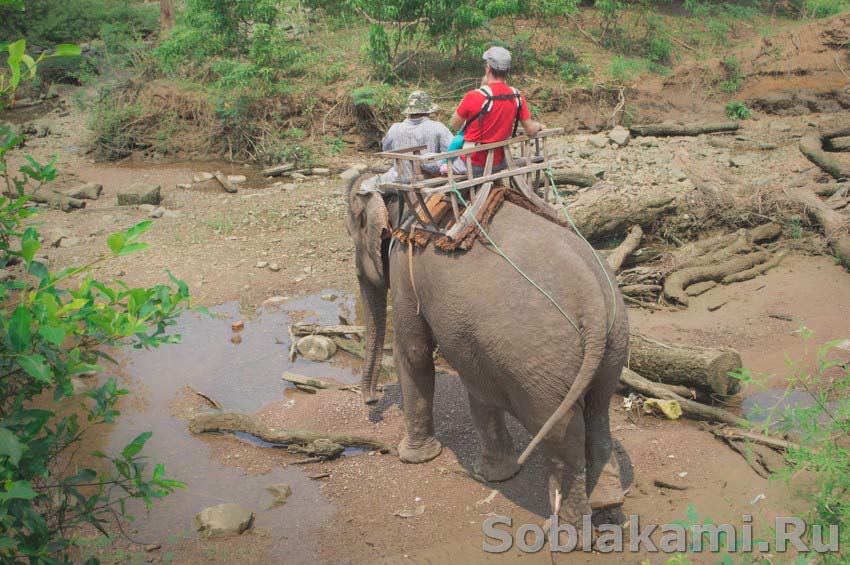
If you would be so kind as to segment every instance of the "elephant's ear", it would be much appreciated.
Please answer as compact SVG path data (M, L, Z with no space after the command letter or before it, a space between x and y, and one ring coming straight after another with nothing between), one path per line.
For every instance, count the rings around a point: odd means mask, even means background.
M388 212L382 197L379 193L373 192L368 194L355 196L351 202L351 208L347 228L355 243L357 273L359 277L366 277L374 286L382 286L386 285L382 252L382 238L385 230L389 230Z

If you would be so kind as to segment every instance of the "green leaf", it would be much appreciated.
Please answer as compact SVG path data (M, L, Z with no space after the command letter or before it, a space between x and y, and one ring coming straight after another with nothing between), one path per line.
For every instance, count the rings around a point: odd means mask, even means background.
M120 251L116 253L116 256L123 256L146 250L149 246L149 244L141 242L131 243L124 245Z
M66 331L62 328L51 326L40 326L38 329L38 333L48 341L52 343L58 347L62 345L66 335Z
M36 252L41 246L40 242L36 239L23 239L21 242L21 256L24 261L28 263L32 261L34 256Z
M50 367L46 364L45 359L42 355L30 355L28 356L22 356L17 359L22 369L37 380L46 384L52 383Z
M122 450L122 456L126 459L130 459L140 452L144 447L147 440L152 436L152 432L144 432L138 436Z
M18 545L16 541L11 538L3 535L0 539L0 552L11 550L15 550Z
M26 447L20 443L14 433L5 428L0 428L0 455L4 455L8 457L10 461L16 468Z
M126 233L127 241L130 242L138 238L140 235L149 230L153 223L152 221L148 220L139 223L129 229Z
M125 232L118 232L109 236L107 242L109 247L113 254L118 255L126 243L127 238Z
M0 492L0 502L4 502L8 500L16 499L31 500L40 495L34 491L29 481L16 481L10 485L5 492Z
M7 49L9 54L7 62L10 68L12 75L9 82L13 90L17 87L20 81L20 65L21 59L25 52L26 41L23 39L18 40L18 41L8 44Z
M48 56L53 57L67 57L80 56L82 51L80 46L75 45L71 44L58 44L56 48L55 52Z
M9 324L9 337L13 353L19 353L24 351L30 347L31 335L31 331L30 326L32 322L32 318L30 313L23 305L19 305L15 310Z

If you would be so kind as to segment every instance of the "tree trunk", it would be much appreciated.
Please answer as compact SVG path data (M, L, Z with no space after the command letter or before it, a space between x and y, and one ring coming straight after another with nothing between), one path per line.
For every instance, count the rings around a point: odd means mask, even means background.
M742 368L742 361L739 353L733 349L725 348L708 348L692 345L666 344L632 331L630 336L629 347L630 351L628 365L631 369L650 379L664 384L681 385L706 392L727 396L737 393L740 387L739 381L727 373Z
M173 0L160 0L160 16L159 20L160 26L160 33L163 35L170 31L174 24L174 13Z
M632 135L639 136L654 136L658 137L671 136L695 136L710 133L736 131L741 127L739 123L734 121L726 121L728 122L708 123L697 123L687 124L665 123L642 125L636 125L629 128Z
M645 192L638 194L627 194L608 184L583 192L575 201L568 205L568 211L582 234L589 240L597 240L610 235L620 234L630 227L636 225L647 227L664 215L676 210L675 196L665 189L654 192Z

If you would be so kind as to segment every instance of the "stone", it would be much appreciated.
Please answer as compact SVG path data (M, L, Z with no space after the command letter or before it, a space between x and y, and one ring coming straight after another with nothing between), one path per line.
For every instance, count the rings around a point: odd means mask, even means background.
M761 143L757 146L762 150L774 150L778 148L777 144L771 143Z
M268 308L277 308L290 300L290 297L282 296L273 296L262 302L261 306Z
M68 248L76 246L80 244L80 239L76 237L62 237L59 243L59 247L64 248Z
M265 268L269 266L269 262L268 261L264 261L260 260L262 261L258 261L256 265L256 268L261 268L259 269Z
M599 165L592 165L587 168L588 173L593 176L602 179L604 178L607 171L606 167Z
M740 155L737 155L730 157L729 162L730 165L737 168L744 167L750 164L750 159L744 156Z
M197 530L201 532L204 538L217 538L238 536L250 527L254 517L253 513L240 505L235 503L226 503L206 508L195 516L195 523Z
M244 175L228 175L227 180L232 183L237 184L243 183L247 181L247 177Z
M686 180L688 177L682 170L677 167L670 167L670 174L671 178L675 179L675 180L680 182Z
M791 131L792 127L788 124L784 122L779 121L775 121L770 124L770 128L775 131L782 132L787 132Z
M609 139L610 139L619 146L625 146L629 143L631 136L630 131L622 126L618 125L611 130L608 134Z
M148 213L148 217L155 219L161 218L164 214L165 212L165 208L161 206L159 206L154 210Z
M312 167L312 174L316 176L327 176L331 173L330 169L318 167L318 168L314 167L313 169Z
M64 194L72 198L82 199L97 200L99 197L103 189L103 185L96 183L88 183L64 192Z
M336 353L337 347L335 343L328 337L319 335L309 335L301 338L296 342L296 349L301 356L309 360L316 361L325 361L329 359Z
M168 218L178 218L182 217L182 213L178 211L170 210L165 210L163 217Z
M298 181L304 181L308 179L309 178L305 175L301 173L295 172L290 175L291 178Z
M587 141L592 145L598 148L605 148L608 144L608 139L605 135L601 134L597 134L588 136Z
M126 206L146 204L159 205L161 201L161 195L160 186L151 184L137 183L126 189L118 192L118 206Z
M206 172L200 172L202 173L197 173L192 177L192 182L197 184L205 182L211 180L215 178L213 174Z
M143 204L139 206L139 209L144 212L148 213L152 212L158 208L157 206L150 204Z
M272 495L272 499L268 504L267 509L270 509L278 507L286 503L287 499L292 495L292 488L286 483L278 483L266 487L266 490Z
M278 272L281 270L281 266L277 263L273 262L269 264L269 269L273 272Z

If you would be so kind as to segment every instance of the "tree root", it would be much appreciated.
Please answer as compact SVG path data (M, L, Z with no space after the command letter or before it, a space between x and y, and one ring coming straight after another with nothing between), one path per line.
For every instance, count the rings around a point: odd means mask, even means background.
M787 255L787 250L783 250L775 255L773 258L766 262L746 270L726 276L720 281L724 284L728 284L745 281L754 278L772 268L778 266Z
M279 430L271 428L261 422L254 416L235 413L217 413L215 414L204 414L194 417L189 423L189 431L194 434L217 431L222 432L243 432L269 443L285 445L306 445L319 440L325 440L348 447L365 447L383 453L393 453L393 448L378 440L369 437L327 432L320 432L308 430Z
M620 245L611 252L606 258L611 268L615 273L619 271L626 258L634 252L640 244L643 234L642 228L638 225L631 228L627 236Z
M828 153L822 148L822 136L811 135L800 138L799 147L800 151L813 163L835 178L840 180L845 179L850 179L850 166L840 159L835 156Z
M850 236L846 219L846 215L833 210L820 200L809 187L786 190L787 195L791 200L802 204L813 221L820 225L830 247L846 269L850 269Z
M666 278L663 291L665 299L673 303L688 306L689 298L684 288L698 282L711 280L716 281L721 281L726 277L764 263L771 258L771 253L767 251L761 251L738 256L716 264L710 265L690 267L674 272Z

